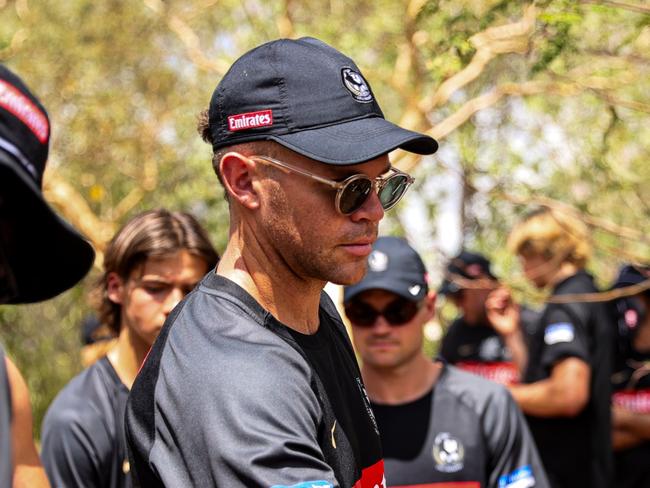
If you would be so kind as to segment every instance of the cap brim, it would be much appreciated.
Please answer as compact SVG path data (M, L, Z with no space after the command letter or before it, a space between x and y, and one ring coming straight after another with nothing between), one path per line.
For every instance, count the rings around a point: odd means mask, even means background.
M418 154L425 155L434 154L439 145L432 137L402 128L380 117L372 117L355 120L335 125L307 130L284 135L273 135L268 137L289 149L310 158L327 164L340 165L346 165L355 164L371 160L398 148Z
M416 295L411 294L406 288L408 288L403 281L389 280L384 276L379 276L376 278L372 277L370 278L366 277L363 281L358 284L344 288L344 303L346 303L361 293L370 290L382 290L390 292L412 301L421 301L426 295L428 290L426 286L422 286Z
M42 197L41 192L34 181L20 170L9 156L0 150L0 178L6 185L2 190L11 208L16 209L11 231L13 245L9 257L13 273L17 281L18 293L9 303L33 303L51 298L72 287L87 274L94 261L95 253L91 244L79 233L55 213Z

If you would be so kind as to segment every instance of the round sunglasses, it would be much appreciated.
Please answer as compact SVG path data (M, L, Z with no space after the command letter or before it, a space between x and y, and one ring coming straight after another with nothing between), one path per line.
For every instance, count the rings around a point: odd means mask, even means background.
M340 214L349 215L361 208L373 190L376 191L383 209L388 210L396 205L404 195L411 184L415 181L413 177L390 166L391 173L373 179L364 174L355 174L339 182L316 175L306 170L266 156L251 156L249 159L274 166L315 180L336 189L335 207Z
M346 315L353 325L359 327L373 327L380 315L383 316L388 323L392 326L398 326L405 325L413 319L423 305L423 301L414 301L403 298L397 298L389 303L383 310L377 310L369 304L360 300L350 300L344 307Z

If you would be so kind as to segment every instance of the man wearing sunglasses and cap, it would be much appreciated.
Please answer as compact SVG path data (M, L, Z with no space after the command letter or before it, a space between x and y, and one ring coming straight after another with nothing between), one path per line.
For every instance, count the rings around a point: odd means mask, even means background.
M238 58L215 90L208 109L199 120L199 131L213 149L213 166L229 201L231 224L229 242L219 264L169 317L133 386L126 413L126 429L135 486L310 487L376 488L385 486L380 440L349 339L334 305L323 291L325 283L353 284L363 277L380 218L401 199L413 179L389 165L388 153L398 148L421 154L432 154L438 145L431 137L402 129L385 120L371 89L352 59L314 38L270 41Z
M94 249L82 236L59 217L44 200L42 194L42 180L49 149L50 127L48 115L38 99L30 92L21 79L0 64L0 304L33 303L51 298L73 286L87 273L94 260ZM33 441L31 409L27 387L17 368L5 355L0 345L0 487L49 487Z
M424 264L417 252L402 239L383 236L376 241L368 258L369 271L360 283L345 288L344 295L345 312L352 325L353 340L362 361L362 373L382 439L387 486L414 487L461 486L469 488L547 487L548 483L536 449L522 415L506 389L502 386L445 364L443 360L431 361L423 352L423 327L435 314L435 292L429 291Z

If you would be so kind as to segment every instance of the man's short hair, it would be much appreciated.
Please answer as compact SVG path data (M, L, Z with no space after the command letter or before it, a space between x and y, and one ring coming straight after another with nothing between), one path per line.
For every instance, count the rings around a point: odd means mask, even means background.
M217 264L219 256L213 247L207 233L191 214L180 212L171 212L165 209L157 209L140 213L127 222L115 235L107 247L104 257L104 272L97 284L96 291L98 306L99 321L107 326L117 336L121 327L121 306L108 299L107 278L110 273L116 273L121 279L126 281L134 270L143 264L148 258L168 256L183 249L204 260L209 270Z
M277 158L277 153L278 145L271 141L251 141L220 148L213 151L212 160L212 167L221 184L225 188L220 170L220 162L224 155L231 151L238 152L246 156L259 155ZM204 142L214 146L212 136L209 125L209 120L208 109L206 109L198 115L197 130ZM228 201L228 195L225 191L225 197Z
M591 254L591 247L589 241L587 226L581 221L571 216L554 211L546 207L542 207L527 214L512 230L508 239L508 247L511 252L525 257L535 255L543 256L548 259L557 259L561 262L570 262L581 268L585 266Z

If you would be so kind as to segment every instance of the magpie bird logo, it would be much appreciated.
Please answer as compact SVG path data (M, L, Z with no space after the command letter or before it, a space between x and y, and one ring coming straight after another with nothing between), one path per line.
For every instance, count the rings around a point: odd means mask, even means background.
M342 71L342 80L344 85L352 95L354 99L362 103L369 103L373 101L373 96L367 83L361 74L349 68L344 68Z
M464 453L464 447L460 440L454 437L450 434L446 432L442 432L437 435L434 441L433 452L433 456L435 463L435 468L439 471L449 473L460 471L463 467Z

